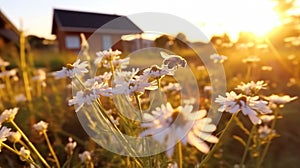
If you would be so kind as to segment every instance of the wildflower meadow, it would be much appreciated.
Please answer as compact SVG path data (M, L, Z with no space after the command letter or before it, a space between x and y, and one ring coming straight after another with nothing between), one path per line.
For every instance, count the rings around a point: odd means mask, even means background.
M168 168L199 168L232 167L237 168L284 167L297 167L300 154L298 149L300 132L297 128L299 115L299 52L295 46L293 52L278 49L267 40L258 42L229 44L225 43L216 44L208 43L197 48L189 46L169 48L151 47L135 51L131 53L117 49L102 50L94 52L87 38L81 34L81 52L69 54L63 53L55 58L54 54L38 51L25 51L25 38L21 33L18 55L12 64L3 57L0 61L1 72L0 77L0 106L2 111L0 115L0 167L85 167L90 168L99 167ZM51 65L48 55L53 59L58 59L59 64ZM44 66L36 66L38 62Z

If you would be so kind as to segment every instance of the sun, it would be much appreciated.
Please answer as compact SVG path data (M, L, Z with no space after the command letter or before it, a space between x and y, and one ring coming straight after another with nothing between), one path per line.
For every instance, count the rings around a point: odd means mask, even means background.
M281 24L278 13L274 9L276 2L269 0L230 0L226 1L218 1L218 6L215 7L217 11L222 14L216 14L211 16L209 22L213 23L214 22L219 24L209 27L214 30L211 31L218 31L218 33L224 32L229 34L234 42L238 37L239 32L251 32L259 37L263 37L267 33L273 29Z
M258 0L260 1L250 1L246 3L243 1L245 4L241 6L240 10L236 17L235 24L230 25L232 30L238 32L242 31L251 32L260 37L264 36L270 31L277 26L281 25L280 21L279 16L274 9L274 1L262 0Z

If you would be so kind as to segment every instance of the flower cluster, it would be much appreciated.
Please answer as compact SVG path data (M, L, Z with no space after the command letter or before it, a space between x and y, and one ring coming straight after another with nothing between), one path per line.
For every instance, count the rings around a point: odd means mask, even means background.
M218 111L223 112L228 112L233 114L242 111L243 114L248 116L252 123L255 124L260 124L261 120L258 116L258 114L265 114L272 113L272 112L268 106L268 102L261 100L260 100L258 96L249 96L241 94L237 94L233 91L232 91L228 93L226 93L226 97L220 96L220 94L216 100L217 104L218 103L221 105L218 110Z
M174 145L179 142L186 144L188 143L194 146L199 150L204 153L209 153L209 147L204 141L212 143L218 143L218 138L210 134L217 129L215 125L211 123L212 119L205 117L207 113L206 110L201 110L192 112L193 108L194 107L190 105L180 106L175 109L171 106L172 105L168 103L156 108L157 109L150 114L144 114L144 120L149 121L141 124L142 127L148 128L139 135L143 137L149 135L162 144L166 145L167 152L167 156L170 157L172 156L174 149Z

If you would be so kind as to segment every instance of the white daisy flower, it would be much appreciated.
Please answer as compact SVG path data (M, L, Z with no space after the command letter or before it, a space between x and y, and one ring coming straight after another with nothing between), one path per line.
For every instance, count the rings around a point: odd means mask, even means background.
M272 94L271 96L265 98L271 103L273 103L278 105L285 104L294 100L297 99L297 96L293 97L291 97L288 95L279 96L279 95Z
M16 143L20 141L22 136L21 136L20 132L16 131L17 132L10 132L8 138L9 141L13 143Z
M0 59L0 67L5 67L10 65L10 63L6 61L4 61L1 57Z
M266 71L272 71L273 67L272 69L272 66L263 66L262 65L261 70Z
M67 66L62 68L63 69L54 73L55 77L58 79L65 77L74 78L76 74L77 75L80 76L84 74L84 73L88 73L88 68L87 70L88 64L88 62L86 61L80 62L80 59L78 59L75 63L71 64L67 64Z
M7 109L2 112L0 116L0 126L3 122L8 121L14 120L15 116L17 113L19 109L20 108L13 108L11 109Z
M42 81L46 80L46 72L42 69L38 69L36 73L36 76L33 76L32 79L34 81Z
M43 134L42 133L47 131L48 125L49 124L43 121L41 121L33 125L33 129L39 133L39 134Z
M219 107L218 111L223 112L236 113L240 111L245 115L248 115L249 118L253 124L259 124L261 123L261 119L256 115L258 115L257 113L263 114L267 114L272 112L267 105L268 103L265 101L259 100L259 97L257 96L252 97L243 95L241 94L237 95L233 90L229 93L227 92L225 97L219 95L216 99L215 102L221 104L221 107Z
M8 136L9 138L11 128L7 128L6 126L1 127L1 125L0 126L1 128L0 133L0 152L1 150L1 143L7 140Z
M86 89L83 91L81 90L77 92L75 96L73 96L73 98L69 100L68 104L69 106L73 105L77 105L77 109L76 107L75 112L78 112L85 104L90 105L97 99L99 98L99 96L95 91L95 89Z
M94 61L94 64L97 65L101 63L103 59L104 60L105 59L110 60L114 60L120 57L118 56L122 54L122 52L118 50L112 51L112 49L110 49L108 50L100 51L96 53L96 57Z
M70 136L68 139L69 142L68 142L65 147L65 151L66 151L68 155L72 155L74 151L75 147L76 149L77 143L78 142L74 141L73 140Z
M228 57L223 55L216 54L212 54L211 56L210 54L210 60L211 58L214 62L215 63L222 63L228 59Z
M243 63L255 63L260 61L261 59L259 57L255 56L251 56L249 57L248 57L242 60Z
M146 90L153 90L157 89L156 81L148 82L148 78L146 75L142 75L140 76L136 75L138 71L138 69L136 70L132 69L134 70L125 72L127 71L118 72L116 73L116 77L114 81L115 86L112 91L115 94L122 94L131 95L135 93L142 93Z
M259 136L259 137L263 139L267 138L270 134L274 133L275 131L270 128L266 125L262 126L260 126L258 130Z
M178 83L169 83L168 85L163 87L162 90L166 92L167 91L181 91L182 88L180 84Z
M25 147L21 147L19 152L20 154L20 159L21 161L25 161L29 159L30 155L30 151L25 149Z
M110 72L106 72L102 75L99 75L92 78L86 80L84 84L88 87L94 85L95 82L101 83L103 82L107 82L111 79L112 73Z
M167 152L167 156L170 157L173 153L175 144L180 141L185 145L188 143L194 146L199 150L204 153L209 153L209 146L203 141L214 143L218 143L218 138L210 134L216 130L216 126L210 122L213 121L209 118L205 118L206 114L207 114L206 110L200 110L192 113L193 107L192 105L186 105L183 107L180 106L175 109L174 110L170 103L166 104L156 108L151 114L145 113L143 117L146 122L142 123L141 127L148 128L139 135L142 137L150 135L157 141L162 144L166 146Z
M146 76L153 78L159 79L160 78L161 78L166 75L174 75L174 71L172 70L170 70L166 68L162 68L156 65L152 65L151 67L147 68L143 71L143 75Z
M235 89L241 91L247 95L255 94L259 91L263 89L266 89L267 84L263 81L261 80L262 81L258 81L256 82L252 81L247 83L242 82L242 84L237 86Z
M116 59L112 61L114 67L121 69L123 69L127 68L127 67L129 64L130 59L128 56L127 58L121 59ZM111 68L110 65L111 64L107 61L105 61L103 65L103 67L107 68Z
M15 95L15 97L14 97L16 102L23 102L27 101L27 100L26 96L22 93L20 94Z
M9 77L12 76L13 77L14 75L15 77L18 71L18 69L10 69L12 70L8 70L0 73L0 77L7 77L5 76Z
M84 151L84 152L79 154L79 157L82 163L85 163L93 161L92 160L91 153L88 151Z
M273 115L261 115L259 118L261 119L263 123L268 123L274 119L276 117Z

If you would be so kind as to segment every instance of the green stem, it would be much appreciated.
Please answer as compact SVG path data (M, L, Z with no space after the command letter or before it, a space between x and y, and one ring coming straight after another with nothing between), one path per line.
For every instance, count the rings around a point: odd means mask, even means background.
M19 156L20 156L20 153L16 150L5 144L6 143L1 142L0 146L1 144L1 148L3 146L4 147L15 154Z
M179 141L176 146L177 148L177 160L178 168L182 168L183 167L183 163L182 150L182 145L180 141Z
M43 131L43 135L44 135L46 141L50 151L55 161L57 168L60 168L61 167L59 161L53 148L51 144L47 134L46 131Z
M248 138L247 143L245 147L244 153L243 154L242 159L240 163L240 167L243 167L243 165L246 159L248 151L250 146L251 140L254 134L256 129L255 130L256 126L254 124L251 129L251 132Z
M113 78L115 78L115 71L113 63L113 60L110 60L109 63L110 63L110 67L112 72Z
M47 162L38 151L28 138L18 126L13 120L10 120L11 124L17 129L17 132L18 130L24 139L28 144L31 148L36 154L42 162L46 167L50 168L49 164Z
M259 168L261 167L261 165L263 162L269 149L271 142L271 138L268 138L268 140L265 148L264 149L260 159L256 167ZM271 130L274 130L275 128L276 122L278 115L278 109L275 109L274 112L274 118L271 125Z
M143 167L139 158L137 157L138 155L134 149L132 147L126 138L120 130L115 124L109 117L105 111L106 111L102 106L102 105L99 99L96 101L97 107L93 103L91 104L95 106L96 110L97 108L98 107L100 111L98 114L100 114L100 116L106 123L112 132L114 132L119 142L123 145L124 145L125 149L132 154L134 160L138 166L139 167ZM81 80L77 75L75 75L75 79L77 79L77 80L83 88L84 89L86 88L84 84ZM130 146L129 149L128 149L126 145L128 145ZM113 127L112 129L110 126L110 125ZM125 142L127 144L122 144Z
M209 160L212 156L216 150L217 150L221 143L219 143L223 140L225 133L229 128L229 127L232 123L234 119L238 113L234 113L236 114L233 114L223 130L222 131L222 132L219 138L219 142L213 146L209 153L206 156L201 162L199 166L199 168L203 167Z
M142 121L142 108L140 100L140 96L136 93L135 92L134 97L135 97L138 108L139 109L140 121Z
M0 143L2 144L0 145L4 147L15 154L19 156L21 156L20 152L12 148L4 143ZM30 159L26 159L26 161L32 164L36 167L40 167L32 160L31 156Z

